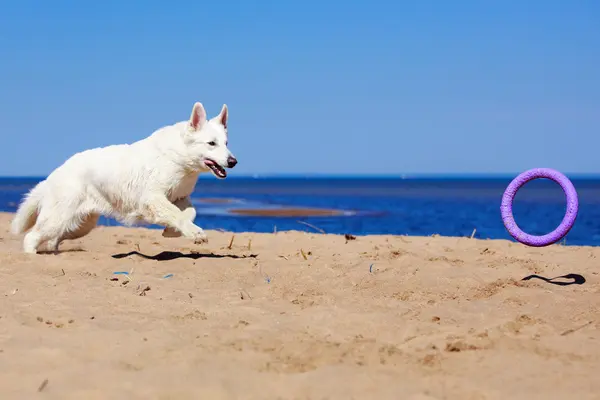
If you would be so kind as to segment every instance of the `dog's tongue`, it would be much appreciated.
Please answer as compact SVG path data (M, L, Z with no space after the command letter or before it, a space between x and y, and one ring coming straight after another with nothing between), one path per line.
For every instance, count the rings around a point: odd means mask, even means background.
M212 169L213 171L218 177L225 178L227 175L226 171L224 169L220 168L217 166Z
M227 175L226 171L215 162L212 160L207 159L206 161L205 159L205 165L207 165L213 173L215 175L220 178L225 178Z

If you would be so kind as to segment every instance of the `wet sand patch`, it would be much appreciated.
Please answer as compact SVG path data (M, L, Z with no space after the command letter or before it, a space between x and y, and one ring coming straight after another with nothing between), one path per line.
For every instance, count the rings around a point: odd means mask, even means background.
M345 214L343 211L330 209L306 208L287 208L265 209L241 208L228 210L230 213L238 215L251 216L286 217L298 217L321 216L341 216Z
M239 200L228 198L202 198L197 200L197 201L201 203L216 204L231 204L239 202L237 201Z

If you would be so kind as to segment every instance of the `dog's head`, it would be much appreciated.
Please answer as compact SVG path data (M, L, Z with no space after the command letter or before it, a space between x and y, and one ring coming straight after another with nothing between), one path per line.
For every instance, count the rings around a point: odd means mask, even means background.
M232 168L237 164L237 160L227 147L228 143L228 134L227 129L228 107L224 104L219 115L207 121L207 114L202 104L197 101L194 106L184 134L184 139L187 149L194 161L194 163L199 169L206 170L210 170L217 178L224 179L227 175L225 168Z

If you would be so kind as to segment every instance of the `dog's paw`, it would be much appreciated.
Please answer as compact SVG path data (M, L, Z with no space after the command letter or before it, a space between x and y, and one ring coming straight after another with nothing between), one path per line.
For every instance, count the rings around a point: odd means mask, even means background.
M196 234L194 237L194 244L204 244L208 243L208 239L207 235L203 232L202 233Z
M193 239L194 243L197 244L206 243L208 242L208 238L205 232L199 227L193 224L189 224L189 227L182 232L185 237Z

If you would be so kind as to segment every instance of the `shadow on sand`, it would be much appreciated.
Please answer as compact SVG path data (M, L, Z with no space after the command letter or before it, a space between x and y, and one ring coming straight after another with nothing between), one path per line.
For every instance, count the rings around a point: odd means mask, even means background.
M136 251L132 251L128 253L113 254L112 257L118 259L124 258L129 256L136 255L146 259L149 259L159 261L167 261L182 258L196 259L207 258L229 258L233 259L256 258L257 254L243 255L225 254L203 253L185 253L170 251L164 251L155 255L147 255Z
M571 273L565 275L552 278L548 278L541 276L535 274L527 276L522 279L523 280L539 279L551 284L556 285L563 286L567 286L576 284L577 285L581 285L585 283L586 279L582 275L578 274Z

